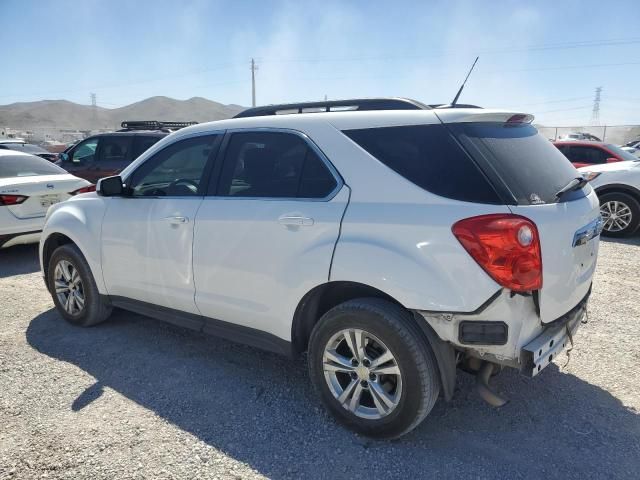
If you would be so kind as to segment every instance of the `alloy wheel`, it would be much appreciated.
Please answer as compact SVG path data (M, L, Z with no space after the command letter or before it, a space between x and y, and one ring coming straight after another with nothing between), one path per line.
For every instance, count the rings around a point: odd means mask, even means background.
M388 416L399 404L402 393L402 375L397 361L390 349L377 337L361 329L344 329L333 335L325 347L323 355L323 368L325 380L332 394L344 408L361 418L376 420Z
M610 232L620 232L628 228L632 220L632 213L630 207L623 202L614 200L603 203L600 208L604 223L603 229Z
M68 260L60 260L57 264L54 271L54 277L55 291L59 302L66 312L72 315L77 315L83 311L85 303L85 296L82 281L78 271Z

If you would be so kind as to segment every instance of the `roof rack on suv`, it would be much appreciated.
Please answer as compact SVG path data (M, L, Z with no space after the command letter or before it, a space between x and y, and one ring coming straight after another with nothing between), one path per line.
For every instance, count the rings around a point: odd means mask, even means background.
M121 124L122 129L117 131L144 130L156 130L173 131L199 123L194 121L186 122L156 121L157 120L147 120L145 121L123 121Z
M271 105L251 108L237 114L232 118L238 118L298 113L306 113L348 111L394 110L421 110L433 108L415 100L404 98L368 98L366 99L352 99L310 102Z

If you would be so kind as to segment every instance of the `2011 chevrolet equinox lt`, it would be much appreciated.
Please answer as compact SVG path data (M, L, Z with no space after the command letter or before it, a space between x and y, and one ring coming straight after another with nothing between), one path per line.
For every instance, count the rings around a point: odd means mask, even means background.
M486 383L495 368L512 367L531 377L537 374L568 345L584 314L596 263L601 223L597 196L563 155L531 125L532 116L516 112L471 108L432 108L407 99L370 99L254 108L231 119L187 127L160 140L118 176L99 180L97 192L79 195L50 209L40 245L40 259L46 283L60 314L73 325L90 326L106 320L115 306L292 356L308 351L309 375L326 407L342 422L365 435L393 438L412 430L428 415L440 393L448 401L453 395L457 367L477 373L480 394L495 405L503 402Z

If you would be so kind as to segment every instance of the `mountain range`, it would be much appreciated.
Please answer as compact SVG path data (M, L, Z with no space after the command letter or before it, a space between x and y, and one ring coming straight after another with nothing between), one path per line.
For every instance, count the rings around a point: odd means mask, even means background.
M194 97L187 100L179 100L162 96L156 96L118 108L106 108L98 106L83 105L64 100L47 100L0 105L0 126L21 129L47 128L89 130L118 128L123 120L190 121L203 122L229 118L246 108L238 105L226 105L200 97Z

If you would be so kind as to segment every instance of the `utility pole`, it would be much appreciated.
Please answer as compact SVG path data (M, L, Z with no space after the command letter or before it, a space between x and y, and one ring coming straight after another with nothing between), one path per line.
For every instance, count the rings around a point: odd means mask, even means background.
M595 126L600 126L600 119L599 115L600 113L600 109L601 93L604 87L597 87L595 91L595 95L594 100L591 120L591 124Z
M251 66L252 88L252 107L256 107L256 102L255 83L255 72L258 68L258 67L255 63L255 61L253 57L251 60Z
M97 121L96 107L97 105L97 97L96 93L91 93L90 96L91 100L92 112L92 119L93 127L95 128Z

